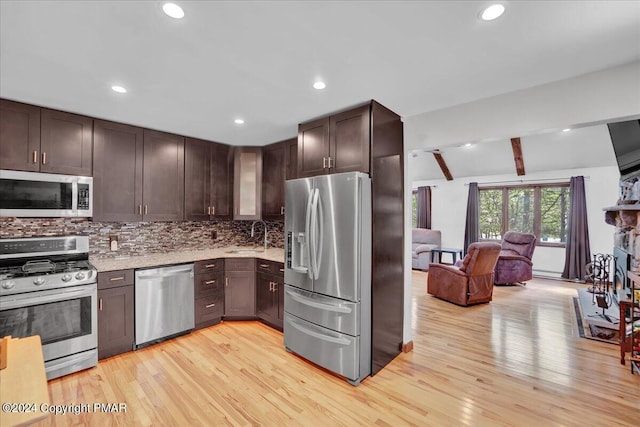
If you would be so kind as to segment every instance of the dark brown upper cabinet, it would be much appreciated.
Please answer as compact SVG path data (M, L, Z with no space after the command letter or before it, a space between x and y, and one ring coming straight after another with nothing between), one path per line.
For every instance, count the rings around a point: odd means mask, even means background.
M307 177L325 174L357 171L369 173L371 105L367 104L353 109L299 125L298 140L298 177Z
M89 117L47 109L6 100L0 100L0 148L2 152L0 168L8 169L87 176L92 176L93 120Z
M93 220L98 221L118 221L133 222L142 220L143 188L143 129L127 125L99 120L94 120L94 158L93 162L94 184L94 199Z
M143 183L143 205L141 209L144 220L151 221L176 221L184 219L184 137L167 133L144 129Z
M231 159L229 147L221 144L190 138L186 138L185 150L185 220L231 219L230 198L232 190L232 171L233 163Z
M41 112L41 162L40 171L44 172L86 176L92 176L92 147L93 119L88 117L59 111L51 110L43 108Z
M234 186L233 199L234 205L233 220L256 220L261 219L261 201L262 151L261 147L236 147L234 150Z
M31 105L0 99L0 169L7 169L38 172L40 168L40 108Z
M234 150L230 146L223 144L215 144L215 148L212 152L212 218L222 220L230 220L234 217L232 209L233 205L234 173Z
M262 159L263 163L262 172L262 218L265 220L283 220L284 216L284 186L286 171L286 159L287 141L266 145L262 149Z
M298 165L297 158L297 146L298 142L297 138L294 138L285 142L285 158L286 168L285 179L288 180L297 178L297 169Z

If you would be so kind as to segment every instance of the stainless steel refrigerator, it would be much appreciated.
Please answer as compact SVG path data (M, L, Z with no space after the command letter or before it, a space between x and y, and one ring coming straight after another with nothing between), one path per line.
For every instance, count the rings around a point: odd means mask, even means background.
M291 180L285 183L285 254L284 343L287 350L344 377L353 385L358 385L360 381L371 374L371 181L367 174L354 172Z

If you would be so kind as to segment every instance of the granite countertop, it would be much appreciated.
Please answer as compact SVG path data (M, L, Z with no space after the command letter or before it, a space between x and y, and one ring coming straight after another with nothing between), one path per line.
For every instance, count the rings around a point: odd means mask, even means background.
M212 249L187 251L178 251L160 254L152 254L144 256L135 256L119 258L96 258L90 257L89 261L96 268L98 272L151 267L174 264L186 263L201 260L220 258L257 258L279 262L284 262L284 250L279 248L270 248L265 252L262 247L228 247ZM242 253L228 253L233 250L260 250L260 252Z

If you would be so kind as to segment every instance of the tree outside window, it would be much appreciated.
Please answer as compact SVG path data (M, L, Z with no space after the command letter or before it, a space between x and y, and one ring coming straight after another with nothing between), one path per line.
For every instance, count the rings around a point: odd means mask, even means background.
M480 236L482 240L501 240L507 231L512 231L535 234L538 239L538 244L544 246L564 246L566 242L566 237L569 207L569 189L568 184L554 184L548 185L510 186L480 188Z

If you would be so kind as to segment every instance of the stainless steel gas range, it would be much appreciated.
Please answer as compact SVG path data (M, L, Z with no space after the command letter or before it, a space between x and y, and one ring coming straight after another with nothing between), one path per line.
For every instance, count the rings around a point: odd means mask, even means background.
M51 379L94 366L97 362L97 273L88 260L89 244L87 236L70 236L11 239L0 239L0 337L9 335L15 338L37 335L41 338L47 378Z

